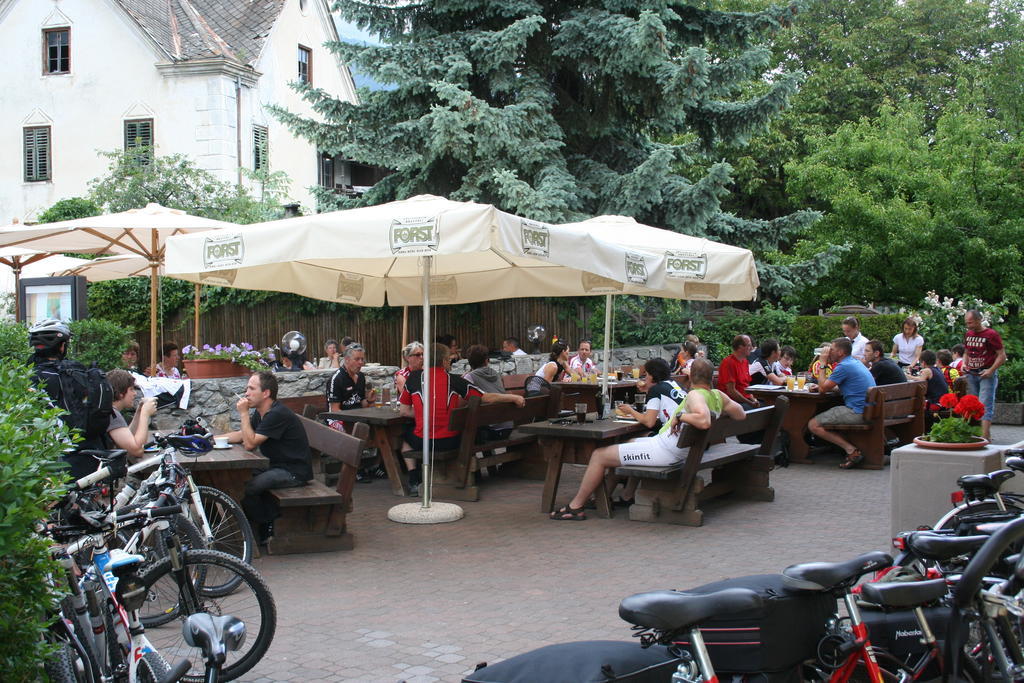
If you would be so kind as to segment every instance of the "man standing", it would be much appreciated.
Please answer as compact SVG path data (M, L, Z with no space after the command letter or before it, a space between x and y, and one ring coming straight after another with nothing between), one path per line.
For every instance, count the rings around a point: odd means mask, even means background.
M838 433L826 430L825 425L846 425L863 423L863 414L865 406L867 390L875 385L875 381L864 364L851 357L852 344L849 338L844 336L834 340L827 352L823 351L820 358L820 369L816 379L818 391L828 392L838 388L842 394L844 405L833 407L819 414L810 420L808 427L813 434L842 448L846 454L846 460L839 466L843 469L850 469L858 465L863 459L863 454L852 444L841 437ZM837 363L830 375L826 378L824 368L829 363Z
M969 393L977 396L986 407L982 420L982 437L990 440L991 421L993 417L996 391L998 384L998 369L1007 359L1001 336L993 329L986 327L979 311L971 309L965 313L965 322L967 329L964 342L965 352L963 369L966 374Z
M751 382L748 359L752 348L752 343L750 337L746 335L737 335L732 341L733 353L725 357L720 364L718 377L717 388L738 404L745 410L749 410L759 407L759 401L745 391Z
M859 320L855 317L851 316L846 318L842 322L842 327L844 335L851 341L853 358L866 364L865 355L865 346L868 342L867 337L860 332L860 327Z
M341 411L368 407L374 399L376 391L372 389L367 393L366 384L366 377L360 370L365 364L365 351L360 345L352 343L344 351L344 361L342 365L332 376L328 383L327 400L331 411Z
M269 468L253 477L246 485L242 506L257 532L260 545L264 545L273 538L273 521L280 516L276 500L269 494L269 490L300 486L311 480L313 476L308 441L301 421L288 407L277 401L278 383L274 374L268 370L250 375L244 395L236 404L241 424L240 430L225 434L231 443L240 443L248 450L259 448L261 453L269 459Z
M877 340L871 340L866 344L864 358L867 363L877 386L907 382L906 375L898 365L890 358L885 355L883 343Z
M525 351L520 348L520 344L518 338L511 336L505 339L502 344L502 351L509 353L513 356L529 355Z

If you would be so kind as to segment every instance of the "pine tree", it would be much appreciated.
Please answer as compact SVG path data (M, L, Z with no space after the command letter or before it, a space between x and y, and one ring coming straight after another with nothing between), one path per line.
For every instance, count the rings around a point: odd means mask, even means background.
M720 143L741 144L782 110L798 85L798 73L766 73L771 53L762 42L790 25L797 12L797 6L770 7L758 12L723 12L671 0L576 0L422 0L412 4L402 0L340 1L334 6L344 18L379 36L383 45L332 44L332 49L347 63L390 89L360 92L360 104L345 103L309 85L296 85L325 123L278 109L277 115L296 133L313 141L321 150L363 163L395 170L354 204L375 204L425 193L490 203L522 216L552 222L580 220L602 214L627 215L647 224L754 248L760 257L775 253L818 216L808 210L769 220L750 220L721 212L720 202L731 184L731 167L723 162L710 165L703 178L689 179L679 172ZM759 264L764 294L777 297L792 287L794 269L817 274L833 257L822 253L813 267Z

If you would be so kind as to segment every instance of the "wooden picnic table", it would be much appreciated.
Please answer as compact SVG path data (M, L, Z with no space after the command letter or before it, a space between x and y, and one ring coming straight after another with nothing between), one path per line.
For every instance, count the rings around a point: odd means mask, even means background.
M563 464L588 464L591 456L596 448L620 442L647 431L647 427L635 422L623 422L605 419L581 424L555 424L549 421L544 421L522 425L517 429L521 432L538 436L538 444L547 463L547 468L542 495L541 512L548 513L553 511ZM603 484L594 492L599 516L611 518L611 503L609 493Z
M241 444L231 444L229 449L216 449L197 457L178 454L177 461L191 472L197 484L210 486L225 492L237 502L242 500L246 483L252 478L254 470L263 470L269 468L269 459L257 453L245 450Z
M747 391L765 405L772 405L778 396L787 396L789 400L789 407L785 414L781 427L789 436L790 463L810 464L808 443L804 440L804 432L808 423L815 415L832 407L843 403L842 394L838 391L823 393L817 391L776 389L751 389Z
M588 411L597 411L597 397L601 390L601 382L595 383L571 382L559 381L551 384L562 388L562 409L573 410L575 402L584 402L588 404ZM628 380L618 380L609 382L612 400L618 400L626 402L632 402L636 392L638 381L630 379Z
M389 479L393 494L397 496L408 496L408 490L405 479L402 475L404 468L399 461L393 445L398 443L405 426L414 422L413 418L402 416L400 412L389 407L371 407L335 412L321 413L320 418L339 420L350 422L363 422L371 427L371 445L377 448Z

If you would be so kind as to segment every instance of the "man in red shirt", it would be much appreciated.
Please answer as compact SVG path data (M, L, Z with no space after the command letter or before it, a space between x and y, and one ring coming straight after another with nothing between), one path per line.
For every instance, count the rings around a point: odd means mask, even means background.
M965 352L963 367L968 383L968 393L976 395L986 408L982 420L982 437L990 440L990 429L994 412L995 396L998 383L998 369L1007 359L1001 336L995 330L986 327L979 311L970 309L965 315L965 322L967 329L964 342Z
M751 381L748 358L753 347L750 337L746 335L737 335L732 341L733 353L723 359L718 370L717 388L739 404L745 410L750 410L759 406L758 400L746 391Z
M462 377L450 373L452 354L451 347L437 342L432 345L429 371L430 413L429 436L433 452L458 449L461 435L448 429L450 413L470 396L481 396L481 403L510 402L520 407L525 406L525 399L520 395L484 393ZM402 452L423 450L423 370L411 371L399 399L401 415L415 418L415 427L408 427L403 437ZM406 458L405 463L408 470L411 494L417 496L422 475L415 459Z

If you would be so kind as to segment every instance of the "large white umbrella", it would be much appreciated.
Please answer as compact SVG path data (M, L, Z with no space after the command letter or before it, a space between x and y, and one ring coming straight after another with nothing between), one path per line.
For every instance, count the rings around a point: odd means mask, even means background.
M152 279L150 301L150 363L157 363L157 317L156 278L160 265L163 261L166 239L173 235L192 232L239 227L232 223L193 216L181 211L152 203L141 209L134 209L118 213L25 227L16 226L0 229L0 246L17 246L51 252L107 254L133 254L146 258Z
M576 223L559 225L561 229L606 245L616 245L627 250L627 284L618 291L608 291L606 295L603 366L605 378L608 372L613 301L613 294L632 294L689 300L737 301L752 300L756 295L759 281L753 256L750 250L639 223L631 217L607 215ZM646 264L653 262L660 271L647 274ZM616 290L613 283L608 289Z
M532 221L498 211L492 206L426 195L399 202L246 226L245 232L177 236L168 241L166 267L169 276L208 284L296 293L320 299L367 306L424 304L424 341L429 340L429 304L465 303L505 298L541 296L572 296L621 292L666 296L679 296L668 270L666 253L653 250L636 251L626 244L596 238L584 230ZM429 506L429 476L425 476L424 506ZM425 470L429 470L430 453L424 453ZM746 295L738 298L752 298L756 280Z

